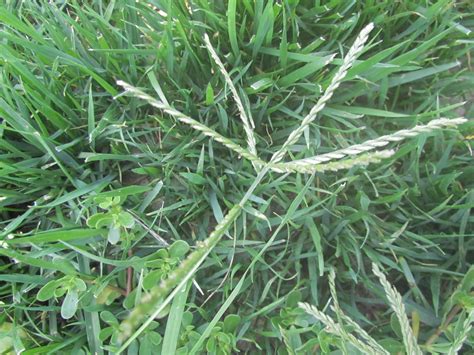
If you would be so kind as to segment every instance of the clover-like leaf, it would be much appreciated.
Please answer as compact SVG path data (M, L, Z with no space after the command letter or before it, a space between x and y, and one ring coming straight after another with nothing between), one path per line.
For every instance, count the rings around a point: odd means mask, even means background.
M92 228L99 228L104 227L110 224L113 220L112 215L108 212L106 213L97 213L88 218L87 223L88 226Z
M143 288L147 290L148 290L157 285L161 280L163 276L163 270L159 269L157 270L152 271L145 276L143 280Z
M155 332L148 332L147 334L148 338L152 344L156 346L160 344L162 341L162 337L159 333Z
M69 289L63 301L61 308L61 315L63 319L69 319L73 317L77 310L77 308L79 300L78 293L76 289Z
M120 240L120 228L118 228L113 225L111 225L109 229L108 237L108 241L112 244L114 245L115 244Z
M96 226L98 222L105 214L106 213L98 213L94 214L87 219L87 225L92 228L96 228Z
M79 278L75 278L74 280L74 284L77 291L80 292L86 291L87 287L84 281L83 280Z
M134 218L133 217L130 213L123 211L122 211L118 214L117 219L118 223L122 226L126 228L131 228L134 226L135 222Z
M114 334L115 329L112 327L102 328L98 336L99 340L104 341L109 338Z
M206 344L206 349L208 353L214 353L216 350L216 341L214 337L210 337Z
M60 280L54 280L50 281L41 288L37 294L36 297L38 301L45 301L55 297L55 292L58 287L60 287L61 283L62 283L62 279L58 279Z
M104 197L106 198L102 198L102 199L99 203L99 207L103 209L107 209L111 207L113 204L113 198L111 197Z
M164 260L168 259L169 255L168 250L164 248L148 256L147 257L147 261L145 262L145 266L149 268L158 268L162 266L166 261Z
M171 257L175 257L180 258L183 256L188 252L190 248L187 242L186 242L182 240L176 240L169 248L169 254Z
M62 286L63 284L62 282L61 285L57 288L56 288L54 292L54 296L57 298L61 297L67 292L67 288Z
M225 333L229 333L231 334L235 332L241 320L240 316L236 314L230 314L225 317L223 324L223 329Z
M117 325L119 324L117 318L109 311L102 311L100 314L100 316L101 320L108 324L112 326Z

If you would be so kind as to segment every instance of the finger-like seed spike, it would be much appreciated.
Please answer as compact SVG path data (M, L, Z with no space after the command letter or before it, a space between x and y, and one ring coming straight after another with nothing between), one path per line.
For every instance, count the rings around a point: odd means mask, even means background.
M278 163L283 158L290 146L294 145L301 136L308 125L316 119L317 115L325 106L341 83L348 71L352 66L358 56L362 51L370 33L373 28L373 24L369 23L359 34L349 51L344 58L342 64L334 76L330 84L308 115L304 118L299 127L292 132L278 152L274 154L271 160L271 163Z
M401 130L389 135L385 135L369 141L325 154L323 154L313 157L297 160L287 163L283 163L283 165L288 164L292 166L311 166L329 162L330 161L343 158L347 156L352 156L367 152L387 145L392 142L396 142L438 129L446 127L454 127L468 121L464 118L457 118L453 119L441 118L430 121L428 124L416 126L410 129ZM285 169L281 165L280 168Z
M239 95L235 87L231 78L213 47L207 34L204 34L204 40L205 44L212 58L218 67L225 80L231 91L233 97L238 109L240 117L243 123L244 130L246 134L247 138L248 148L251 153L257 156L256 145L256 140L254 134L253 128L255 127L252 117L248 115L246 111Z

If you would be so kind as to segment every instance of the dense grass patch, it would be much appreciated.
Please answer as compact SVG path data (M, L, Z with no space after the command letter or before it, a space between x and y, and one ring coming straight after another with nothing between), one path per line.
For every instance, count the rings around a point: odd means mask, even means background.
M6 1L0 7L0 352L29 354L180 353L331 353L453 353L473 350L474 231L471 210L474 206L472 143L474 133L473 114L474 77L472 67L474 9L470 1L238 1Z

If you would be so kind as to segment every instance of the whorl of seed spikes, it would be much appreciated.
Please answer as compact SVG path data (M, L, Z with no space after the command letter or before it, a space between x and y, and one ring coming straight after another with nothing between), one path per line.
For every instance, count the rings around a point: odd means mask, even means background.
M353 157L346 159L333 161L323 164L313 164L307 163L301 164L300 161L296 161L285 163L275 164L271 166L272 170L279 172L291 172L308 173L343 170L351 168L358 165L365 166L373 163L377 163L384 159L391 157L396 152L393 150L383 150Z
M362 49L374 25L370 24L362 30L324 94L296 130L291 134L278 152L274 154L270 162L266 163L259 159L255 152L255 139L253 135L253 123L247 116L233 83L209 42L208 37L206 45L211 48L210 52L223 74L236 100L247 136L248 150L235 143L206 126L162 102L157 100L140 90L121 81L116 82L137 98L143 99L156 108L160 109L206 135L213 138L252 162L263 167L239 204L233 207L205 241L197 243L196 249L156 287L146 294L130 314L128 318L121 323L119 335L120 342L127 340L122 346L123 351L148 325L159 310L169 299L160 306L160 302L169 294L169 298L192 277L198 268L239 215L245 203L263 178L270 169L280 172L310 172L346 169L356 165L365 165L393 155L393 151L385 151L369 153L340 161L330 161L325 164L302 164L295 162L278 164L285 154L290 146L297 142L306 127L313 121L340 84ZM327 326L329 331L339 335L364 352L370 354L376 354L380 353L350 334L345 333L341 325L314 308L313 314ZM149 317L135 333L134 331L148 315Z
M395 313L400 325L404 343L407 354L422 355L422 352L417 343L417 341L410 326L409 322L401 296L398 292L388 281L386 277L375 263L372 263L372 268L373 272L378 278L383 287L388 300L390 305L392 309Z
M166 104L156 99L137 88L132 86L125 82L121 81L117 81L117 84L121 86L135 97L145 100L151 105L162 110L175 118L181 122L189 125L193 128L212 138L250 161L259 164L265 164L254 154L253 154L248 150L242 147L238 144L227 138L210 128L186 115Z
M396 142L438 129L445 127L454 127L468 121L464 118L457 118L453 119L441 118L439 119L435 119L424 125L419 125L412 128L398 131L392 134L379 137L365 142L332 152L308 158L297 160L279 165L280 168L284 169L284 165L312 166L333 160L343 158L349 155L356 155L385 146L392 142Z
M238 93L233 83L231 78L217 54L212 46L212 45L207 34L204 34L204 39L206 47L210 53L211 56L217 65L231 91L235 102L236 102L240 117L243 123L244 128L247 138L247 142L249 151L257 157L256 145L256 141L253 130L255 127L252 118L248 116Z
M371 22L361 31L349 51L344 58L342 64L332 79L330 84L318 101L301 123L300 126L291 133L279 151L274 154L271 160L272 163L278 163L284 156L289 147L296 143L301 136L308 125L315 120L318 113L323 109L343 80L347 74L347 72L352 66L358 56L362 51L370 33L374 26Z
M132 311L127 318L120 324L119 341L120 343L131 336L133 331L140 325L145 317L151 313L158 303L162 300L177 286L188 281L195 271L196 267L200 265L200 261L206 258L207 256L227 230L239 215L241 211L240 205L235 205L226 215L222 221L218 224L208 238L202 242L198 242L196 248L187 258L182 261L180 265L169 274L166 279L162 280L159 285L154 287L147 293L143 296L140 302Z
M472 323L474 320L474 310L471 310L467 315L467 317L463 323L463 325L461 331L455 338L449 350L448 351L448 355L454 355L458 354L458 351L462 348L463 344L467 338L467 337L470 333L472 328Z
M301 303L297 304L307 313L313 316L322 323L326 326L326 331L341 337L344 342L352 343L351 344L365 354L371 354L375 355L386 354L386 352L381 352L373 348L369 345L358 339L353 335L347 332L343 329L342 325L338 323L333 319L320 311L315 307L306 303Z

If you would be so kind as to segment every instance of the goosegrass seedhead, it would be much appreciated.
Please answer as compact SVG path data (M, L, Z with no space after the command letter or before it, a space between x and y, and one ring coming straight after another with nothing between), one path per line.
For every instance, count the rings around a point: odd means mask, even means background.
M351 68L355 61L362 51L370 33L374 27L372 23L370 23L361 31L346 56L344 57L343 62L336 73L333 77L330 84L326 89L316 104L311 110L309 114L305 116L299 127L292 132L291 133L279 151L272 156L271 162L276 163L282 160L288 149L297 142L304 132L304 131L316 118L318 113L322 111L337 89L340 85L347 74L347 71Z
M116 83L121 86L130 94L146 101L150 104L207 136L212 138L250 161L256 167L262 168L254 183L240 202L234 206L207 239L201 243L197 247L182 264L155 288L145 295L126 320L120 326L121 333L120 340L124 340L130 337L134 338L139 334L133 332L146 316L176 287L189 279L210 252L214 248L230 226L235 221L248 198L269 170L282 173L290 172L309 173L332 171L347 169L360 165L365 166L389 158L394 154L394 150L385 150L369 153L364 152L385 146L391 142L395 142L443 127L453 127L466 121L461 118L451 120L447 119L434 120L426 125L417 126L411 129L404 130L327 154L285 163L280 163L290 147L297 143L304 131L316 118L336 91L362 51L370 33L373 28L373 24L369 24L362 30L346 55L327 88L314 106L296 129L292 131L280 149L274 153L269 162L262 161L257 154L253 120L248 116L233 82L210 42L209 37L205 34L204 41L209 52L219 69L231 91L233 98L237 105L246 136L248 149L243 148L232 140L223 136L207 126L136 88L122 81ZM343 332L343 329L325 320L335 328ZM353 340L359 346L363 346L358 341Z
M326 331L339 336L343 342L348 342L361 351L368 354L389 354L389 352L355 322L349 317L343 313L338 303L335 286L335 273L331 268L329 276L329 283L334 306L331 307L339 320L336 321L326 314L320 311L315 307L306 303L299 303L299 306L326 326ZM413 331L409 323L401 296L396 290L388 281L377 265L373 262L372 267L373 272L378 278L383 287L391 308L395 313L400 324L403 340L407 354L423 354L413 333ZM348 333L345 329L344 323L353 328L353 333ZM459 338L463 338L460 345L465 339L461 333Z
M396 315L400 325L403 338L404 345L406 350L408 354L412 354L421 355L422 352L417 343L417 341L414 335L408 319L403 301L401 296L398 292L388 281L384 273L383 274L377 264L373 263L372 268L373 273L377 276L384 289L387 298L392 309Z
M209 52L218 67L231 91L234 100L237 105L239 111L239 115L243 123L244 130L246 134L247 139L248 149L253 155L257 156L256 144L256 140L254 132L255 125L251 116L248 115L241 100L236 88L235 87L232 80L229 75L219 57L212 46L212 45L207 34L204 34L204 41Z
M458 116L473 117L472 8L469 1L246 1L80 1L0 1L0 353L149 353L178 354L223 350L246 353L329 353L339 346L341 353L406 353L398 321L376 277L366 271L374 261L402 295L414 337L424 352L469 353L472 347L472 274L469 259L474 249L471 236L474 189L472 161L473 125ZM331 319L324 324L297 306L299 301L310 302Z
M340 337L344 343L350 344L365 354L377 355L382 354L387 354L388 352L379 350L380 346L374 349L371 345L362 341L353 335L354 334L347 333L343 326L329 316L320 311L315 307L306 303L299 303L299 307L303 309L307 313L311 315L321 322L325 327L325 331Z

